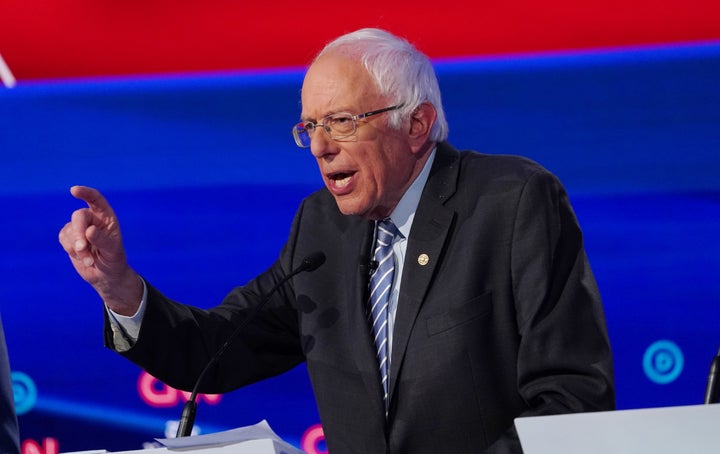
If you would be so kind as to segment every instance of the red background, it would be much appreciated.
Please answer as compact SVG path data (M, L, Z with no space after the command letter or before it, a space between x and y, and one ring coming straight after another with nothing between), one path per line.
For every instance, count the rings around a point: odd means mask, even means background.
M431 57L450 57L583 49L703 41L720 39L720 2L713 0L589 0L580 2L563 0L537 1L525 0L466 2L457 0L433 1L423 0L392 2L385 0L329 2L207 0L203 2L187 0L0 0L0 52L18 80L109 75L156 74L304 65L325 42L343 33L367 26L381 27L406 37Z

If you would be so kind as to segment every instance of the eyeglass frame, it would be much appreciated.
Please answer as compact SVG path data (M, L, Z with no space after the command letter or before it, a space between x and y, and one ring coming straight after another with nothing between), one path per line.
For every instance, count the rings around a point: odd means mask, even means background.
M324 123L307 122L300 122L294 125L292 129L292 134L297 146L301 148L308 148L312 145L309 141L307 145L303 144L299 136L298 128L300 127L308 133L308 138L311 138L309 129L307 126L312 124L312 131L315 131L318 127L322 128L331 140L341 140L356 134L358 126L357 121L366 118L379 114L398 109L404 106L404 104L398 104L392 106L366 112L361 114L353 115L348 112L338 112L327 115L320 120ZM328 118L343 114L349 115L353 123L353 128L351 132L345 135L335 136L331 135L330 127L325 125L324 122L328 119Z

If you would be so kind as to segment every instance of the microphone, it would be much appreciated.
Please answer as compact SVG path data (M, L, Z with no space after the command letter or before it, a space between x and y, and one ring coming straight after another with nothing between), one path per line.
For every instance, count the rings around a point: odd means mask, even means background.
M718 400L720 393L720 349L711 363L706 389L704 404L710 404L718 402Z
M302 261L300 265L285 276L263 296L263 298L259 304L252 308L244 320L238 325L225 342L216 352L201 372L193 387L191 395L184 407L182 412L177 431L176 438L185 437L190 435L193 427L197 408L197 400L198 389L201 384L204 377L209 370L219 359L232 342L242 331L264 306L270 299L274 292L294 276L302 272L312 272L322 265L325 261L326 257L323 252L317 251L306 256Z

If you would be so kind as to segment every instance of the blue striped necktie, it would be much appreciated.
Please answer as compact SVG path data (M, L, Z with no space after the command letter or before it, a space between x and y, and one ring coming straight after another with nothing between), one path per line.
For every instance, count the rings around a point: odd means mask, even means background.
M376 241L373 259L377 266L370 279L369 315L371 319L381 379L384 392L384 400L387 413L388 383L388 311L389 299L393 282L395 266L392 246L393 238L399 232L389 218L377 224Z

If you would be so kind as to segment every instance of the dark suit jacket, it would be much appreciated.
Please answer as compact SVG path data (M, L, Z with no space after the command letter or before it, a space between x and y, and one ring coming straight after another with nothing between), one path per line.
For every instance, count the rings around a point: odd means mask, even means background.
M14 404L10 362L9 361L2 320L0 320L0 454L16 454L20 452L18 425Z
M613 409L614 401L611 352L598 291L584 252L581 232L562 186L553 175L531 161L516 157L459 152L442 142L420 201L409 237L396 318L389 390L390 408L386 422L376 359L365 310L372 222L341 214L328 191L321 190L304 200L295 217L288 240L275 264L247 285L234 289L218 307L205 311L171 302L150 286L147 307L139 339L126 356L171 386L189 390L206 362L253 305L308 255L323 250L327 262L315 272L299 274L281 287L208 376L200 392L222 393L285 371L306 360L330 453L422 453L521 452L512 423L517 416ZM417 259L422 254L429 256L426 265Z

